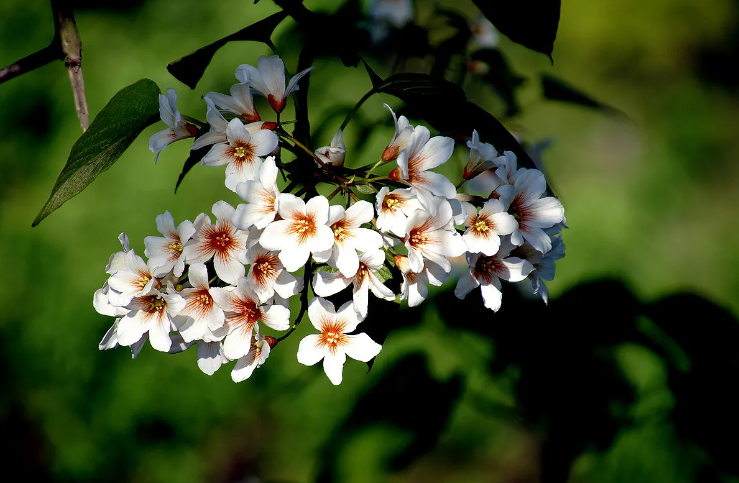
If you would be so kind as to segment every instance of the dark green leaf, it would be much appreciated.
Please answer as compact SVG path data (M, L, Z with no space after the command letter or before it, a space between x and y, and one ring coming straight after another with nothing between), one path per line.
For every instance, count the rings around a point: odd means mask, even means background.
M442 102L451 104L464 102L466 98L464 91L461 87L444 79L429 76L425 74L410 73L394 74L386 79L376 91L393 95L401 99L408 104Z
M370 79L373 88L378 88L383 82L382 78L374 71L364 59L361 59L364 65Z
M201 161L204 156L209 152L212 146L208 145L196 150L191 151L189 156L184 163L182 171L178 177L175 188L175 193L184 179L186 175L197 163Z
M196 86L216 52L227 43L233 41L257 41L272 46L271 37L274 30L288 15L284 12L278 12L247 27L235 33L218 40L170 63L167 68L171 75L192 89Z
M500 50L496 49L481 49L476 51L471 55L471 59L482 62L487 65L487 71L480 77L485 81L494 89L506 106L506 116L510 117L519 113L519 107L516 98L516 90L524 83L524 79L516 74L512 69Z
M544 97L554 100L576 104L587 107L603 111L609 114L615 115L626 116L623 112L619 110L595 100L567 83L550 75L543 75L541 79Z
M111 167L143 130L159 119L159 87L150 79L143 79L118 92L99 113L86 131L73 146L67 162L55 184L48 200L35 219L32 226L36 225L53 211L86 188L99 174Z
M533 50L544 54L552 58L553 45L556 37L560 15L560 0L528 0L508 1L486 0L473 0L480 10L493 24L498 30L513 41Z

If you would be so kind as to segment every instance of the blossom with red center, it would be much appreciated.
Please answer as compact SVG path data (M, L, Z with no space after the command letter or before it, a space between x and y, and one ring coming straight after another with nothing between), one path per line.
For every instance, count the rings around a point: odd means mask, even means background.
M214 144L228 142L226 131L229 123L223 116L216 107L212 99L206 97L205 100L207 108L206 114L206 118L210 127L209 131L196 139L190 149L195 150ZM276 123L270 122L255 121L245 124L246 130L252 135L263 129L273 130Z
M260 121L260 116L253 102L253 99L249 83L234 84L230 89L230 96L215 92L208 92L203 98L212 100L214 104L226 112L229 112L241 118L244 122L249 123Z
M213 288L210 292L216 302L223 310L225 314L225 322L223 328L216 332L216 335L227 334L223 343L223 354L230 360L240 359L245 356L250 350L253 332L259 321L272 329L282 331L287 330L290 325L290 312L288 308L278 304L261 305L259 298L249 287L246 278L240 278L237 287Z
M185 307L180 312L175 322L180 333L186 342L190 342L205 338L207 333L220 329L224 323L224 312L215 302L210 292L209 279L206 266L201 263L196 263L189 266L188 277L191 287L183 288L180 292L186 303Z
M134 249L124 253L123 258L126 268L120 267L108 280L109 291L108 292L108 297L111 304L116 307L124 307L129 304L132 298L146 294L153 288L159 289L161 285L159 281L153 276L151 268L142 258L135 254Z
M163 277L171 271L178 277L182 275L185 265L184 246L195 233L195 228L190 220L185 220L175 227L174 220L170 212L165 210L165 213L157 216L156 221L158 230L164 237L149 236L144 238L145 248L145 254L149 259L149 264L154 268L153 273L158 277Z
M492 256L488 256L481 254L467 254L467 259L470 269L461 276L455 289L455 295L462 300L470 291L480 286L485 307L495 311L499 310L502 300L501 284L500 279L512 282L517 282L525 279L534 268L528 260L523 260L517 257L509 257L510 252L516 247L506 237L502 242L498 252Z
M491 256L497 252L500 245L500 237L504 235L509 235L516 229L517 225L515 218L506 212L502 203L498 200L493 199L487 201L483 206L478 213L474 206L464 223L467 228L465 232L462 236L467 245L469 253L482 253L486 255Z
M277 198L280 193L276 182L278 170L273 156L269 156L260 164L257 179L237 184L236 193L248 204L238 204L234 219L234 223L241 229L246 230L254 226L259 229L263 229L274 220L277 210Z
M515 192L512 197L507 199L500 198L509 213L516 219L518 226L511 236L511 242L516 245L522 245L524 240L528 242L537 250L543 254L547 253L552 247L551 237L543 230L564 221L564 209L560 201L553 197L543 197L546 192L546 182L543 174L540 170L520 168L514 177L514 184Z
M203 213L196 218L194 225L197 232L184 249L186 259L188 263L204 263L214 257L214 265L217 275L224 281L231 284L236 284L240 277L244 277L246 258L246 247L247 233L237 229L232 220L235 210L232 206L224 201L218 201L213 206L212 211L216 218L216 224L212 225L209 217Z
M408 300L409 307L414 307L420 305L428 295L428 289L426 284L429 283L435 286L440 286L448 280L449 273L445 271L438 265L428 260L424 261L424 266L422 272L416 272L412 271L408 262L408 257L401 255L395 255L394 259L396 266L400 271L403 278L403 282L401 286L401 295L400 300Z
M395 294L380 281L375 272L381 269L385 260L384 252L380 248L360 254L359 259L359 266L354 275L348 277L339 272L317 271L313 280L313 289L315 294L321 297L327 297L333 295L346 288L349 284L353 284L353 305L361 321L367 316L368 306L368 288L376 297L386 300L394 300Z
M251 134L240 120L235 118L228 123L226 130L227 144L215 144L202 160L202 164L212 166L221 166L228 163L225 186L235 192L238 183L256 179L258 167L260 166L261 157L270 154L278 145L278 137L273 131L263 129Z
M397 158L401 151L405 150L410 136L414 130L405 116L401 116L397 118L395 112L386 104L382 104L391 112L395 126L395 131L393 137L390 142L384 150L382 154L382 161L387 162Z
M416 126L409 138L406 149L401 152L397 159L398 168L391 172L390 177L397 180L403 180L417 189L421 203L428 207L431 202L431 194L448 198L454 198L456 194L456 189L450 180L442 175L428 170L439 166L449 160L453 152L454 142L452 138L441 136L430 137L430 131L425 126Z
M360 322L351 302L347 302L336 312L333 303L317 296L309 303L308 312L311 323L320 333L306 336L300 342L297 355L298 362L310 366L315 364L323 359L324 370L329 379L335 386L342 382L343 367L347 356L363 362L368 362L380 352L382 346L373 341L366 333L348 334L355 330Z
M303 281L287 272L279 259L277 252L272 252L263 248L259 243L247 250L247 262L250 266L247 279L250 288L257 294L261 301L265 302L276 294L285 299L299 293L303 287Z
M382 187L376 197L376 201L375 205L377 212L377 216L376 225L379 231L390 232L400 237L404 237L408 216L415 211L422 208L420 203L411 189L397 189L391 192L388 187Z
M424 266L424 258L434 262L447 272L451 271L451 265L447 257L458 257L467 251L467 247L461 236L453 229L452 210L448 201L440 197L432 197L431 211L419 210L409 216L406 227L405 245L408 250L408 259L410 268L413 272L420 273Z
M156 154L155 163L158 159L159 153L165 149L170 144L176 141L197 135L197 127L187 122L181 115L176 106L176 102L177 96L175 90L171 88L167 90L167 96L159 94L160 112L160 118L169 128L156 133L149 138L149 149Z
M231 375L233 382L240 382L249 378L255 369L261 367L269 356L271 348L269 341L275 339L264 335L255 330L252 336L251 344L249 350L245 356L237 360L232 371Z
M330 206L328 223L333 233L333 246L325 251L314 252L313 256L315 260L322 263L330 260L341 272L345 277L350 277L355 274L359 266L359 258L357 254L357 250L364 252L379 249L383 244L382 237L375 231L361 227L362 224L370 222L374 216L374 212L372 204L361 199L345 210L342 206L336 205Z
M275 221L266 226L258 242L269 251L279 251L279 258L288 272L294 272L306 264L312 252L318 252L330 249L334 242L334 233L327 224L329 208L328 200L322 196L312 197L307 203L292 194L283 193L278 196L278 212L282 220Z
M239 66L236 71L236 77L242 83L248 83L253 91L267 98L270 105L276 113L281 113L286 104L287 97L294 91L298 89L297 82L310 71L314 67L310 67L298 73L290 79L289 83L285 87L285 68L282 59L278 56L260 56L256 67L246 64Z
M174 290L170 282L167 293L154 289L144 295L136 297L126 307L129 311L125 316L121 318L116 330L118 344L125 346L130 346L140 341L143 335L148 333L150 343L154 349L165 352L171 351L172 340L169 334L174 326L173 319L185 307L185 300L178 294Z

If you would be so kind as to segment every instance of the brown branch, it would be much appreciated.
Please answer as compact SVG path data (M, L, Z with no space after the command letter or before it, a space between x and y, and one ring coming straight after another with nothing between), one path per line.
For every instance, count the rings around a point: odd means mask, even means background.
M77 29L72 9L68 0L51 0L51 5L54 17L55 33L51 43L46 47L0 70L0 84L57 60L64 60L67 67L74 96L77 114L83 130L87 130L89 123L89 116L81 64L81 41Z

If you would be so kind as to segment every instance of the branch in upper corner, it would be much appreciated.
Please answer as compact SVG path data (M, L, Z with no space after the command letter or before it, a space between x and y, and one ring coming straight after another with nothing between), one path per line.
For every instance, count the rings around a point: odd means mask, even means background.
M43 66L55 60L59 60L64 58L64 54L56 43L52 42L50 45L0 70L0 84Z
M66 0L51 0L56 32L55 38L59 39L67 68L74 97L76 111L84 132L88 129L89 122L89 116L82 70L81 57L81 42L70 2Z

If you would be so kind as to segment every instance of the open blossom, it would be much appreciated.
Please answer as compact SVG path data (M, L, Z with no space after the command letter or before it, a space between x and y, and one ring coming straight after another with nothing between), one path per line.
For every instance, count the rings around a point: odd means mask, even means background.
M259 321L272 329L282 331L287 330L290 325L290 312L288 308L278 304L272 304L262 305L258 297L249 287L246 279L242 277L236 287L218 288L211 289L212 296L225 313L225 324L219 333L227 334L223 343L223 350L226 357L231 360L240 359L248 353L251 347L252 336Z
M254 104L250 87L248 83L240 83L233 85L230 89L230 96L215 92L208 92L203 98L212 100L215 105L224 110L242 118L244 122L249 123L260 121L260 117Z
M454 148L454 142L452 138L441 136L430 137L430 131L425 126L416 126L409 138L406 149L401 152L397 159L398 167L389 174L391 178L405 181L417 190L421 203L428 207L431 202L431 196L427 193L448 198L454 198L456 194L456 189L450 180L442 175L428 170L439 166L449 160Z
M382 154L382 160L386 162L396 159L401 151L405 150L409 139L414 130L406 117L401 115L398 119L393 110L386 104L383 105L391 112L395 126L395 132L393 137L390 142L384 150Z
M485 171L496 167L493 159L497 157L497 151L491 144L485 143L480 143L479 136L475 129L471 139L467 144L470 150L468 161L464 168L463 175L464 179L470 179Z
M517 247L514 253L529 261L535 269L528 276L532 283L533 293L537 294L541 297L545 304L548 304L549 292L544 280L549 281L553 281L555 274L555 262L565 256L565 246L561 236L552 236L552 248L547 253L543 255L528 243L524 243L521 247Z
M147 293L153 288L160 288L160 283L152 274L151 268L142 258L135 254L135 250L131 250L125 253L124 258L126 269L118 269L108 280L109 289L108 296L111 304L118 307L122 307L127 306L133 297L143 295Z
M347 302L336 312L333 304L323 298L317 297L310 302L308 313L311 323L321 333L308 335L301 340L297 355L298 362L310 366L315 364L323 359L324 370L329 379L335 386L342 382L343 367L347 356L366 363L380 352L382 346L373 341L365 332L353 335L348 333L355 331L360 322L351 302Z
M497 312L501 306L502 296L500 279L512 282L524 280L533 269L532 264L517 257L508 257L515 247L506 237L501 244L500 248L494 256L488 256L481 254L467 254L467 259L470 269L461 276L455 289L455 295L462 300L470 291L480 286L485 307Z
M258 241L265 249L279 251L279 259L290 273L305 265L309 258L311 252L320 252L330 249L334 242L334 233L327 224L329 208L328 200L322 196L312 197L307 203L292 194L283 193L278 196L278 212L282 219L271 223L265 228Z
M421 204L411 189L397 189L391 192L388 187L382 187L376 197L376 204L377 216L376 225L379 230L385 232L389 231L400 237L404 237L408 216L415 211L422 208Z
M512 198L501 200L508 211L518 221L518 227L511 236L511 242L516 245L522 245L524 240L530 243L535 249L544 254L551 249L552 243L548 234L544 232L544 228L549 228L564 220L564 209L560 201L553 197L542 197L546 191L546 182L542 173L538 170L521 168L517 172L514 178L514 183L515 192Z
M179 313L175 322L180 333L186 342L190 342L204 338L209 331L216 331L224 325L224 312L215 302L210 292L208 272L205 265L201 263L195 263L190 266L188 274L189 281L192 287L181 289L180 294L185 301L185 306Z
M433 197L432 202L432 212L421 210L415 211L408 219L406 229L405 245L408 250L408 257L410 269L414 272L419 273L424 269L424 258L432 261L448 272L451 270L451 265L447 257L454 257L462 255L468 249L462 238L453 228L449 229L452 219L452 211L448 201L440 197Z
M270 354L271 347L267 338L256 330L253 334L250 348L246 355L238 359L232 371L231 375L234 382L240 382L249 378L255 369L262 366Z
M209 131L196 139L190 149L195 150L214 144L228 142L226 131L229 123L223 116L216 107L212 99L206 97L205 100L207 108L206 114L206 118L210 127ZM262 129L273 130L277 125L272 122L265 122L257 121L251 122L244 126L251 136Z
M378 249L383 245L382 237L375 231L361 227L361 224L370 222L374 216L372 204L361 199L345 210L342 206L334 205L329 207L329 213L328 224L333 233L333 246L324 251L314 252L313 256L316 261L325 262L331 259L344 276L351 277L356 273L359 266L359 258L357 254L357 250L365 252Z
M212 225L209 217L203 213L196 218L194 225L197 232L184 249L187 263L204 263L214 257L214 267L218 276L227 283L234 284L245 274L247 232L237 229L232 220L235 211L233 207L224 201L218 201L213 206L212 211L216 218L216 224Z
M234 219L235 225L242 230L246 230L253 226L259 229L263 229L274 220L277 210L277 200L280 193L276 182L278 171L273 155L265 159L260 165L256 179L237 184L236 193L248 204L238 204Z
M500 236L509 235L518 227L515 218L506 212L502 203L498 200L493 199L487 201L478 213L476 209L473 208L472 212L468 214L464 224L467 228L465 232L462 236L467 245L469 252L476 253L482 253L486 255L491 256L497 252L500 245Z
M125 316L121 318L117 328L117 335L118 343L123 346L129 346L139 341L144 334L148 333L150 343L154 349L165 352L169 351L172 346L172 340L169 334L174 326L173 319L185 307L185 301L174 289L170 283L168 287L168 293L153 289L144 295L133 298L126 308L130 310Z
M227 163L226 174L226 187L235 192L237 183L255 179L257 175L257 171L261 157L270 154L278 145L277 135L272 131L262 129L251 135L239 119L231 119L226 129L227 144L215 144L202 160L202 164L212 166L221 166Z
M276 252L271 252L263 248L259 243L247 249L247 263L251 266L247 275L248 285L258 296L261 301L265 302L276 294L285 299L297 294L303 289L303 281L286 271Z
M195 233L195 228L190 220L185 220L175 227L174 220L170 212L165 210L165 213L157 216L156 221L158 230L164 237L149 236L144 238L145 248L145 255L150 259L149 263L153 268L154 274L158 277L164 276L171 271L178 277L182 275L185 265L184 246Z
M315 294L321 297L326 297L335 294L344 289L351 283L353 284L353 305L360 318L364 319L367 315L368 307L368 288L376 297L387 300L394 300L395 294L381 282L374 272L382 268L385 258L383 250L376 249L360 254L359 259L359 266L354 275L348 277L339 272L317 271L313 281L313 287Z
M198 131L196 127L185 120L177 109L176 104L177 96L175 90L171 88L167 90L167 96L159 94L160 110L160 118L169 128L156 133L149 138L149 149L156 154L155 161L158 160L159 153L165 149L170 144L176 141L190 137L196 136Z
M333 138L329 146L325 146L317 149L315 153L325 164L335 166L343 166L345 157L346 149L342 136L342 130L339 129Z
M278 56L260 56L256 67L246 64L239 66L236 71L236 77L242 83L248 83L253 91L267 98L268 102L275 112L280 113L285 107L287 97L294 91L298 89L297 82L310 71L314 67L310 67L298 73L290 79L289 83L285 87L285 68L282 59Z
M419 306L428 295L427 283L436 286L440 286L448 280L449 274L438 265L427 260L424 263L424 269L420 272L415 272L411 270L408 261L408 257L401 255L395 255L394 259L396 266L400 271L403 278L403 282L401 286L401 295L400 300L408 300L409 307Z

